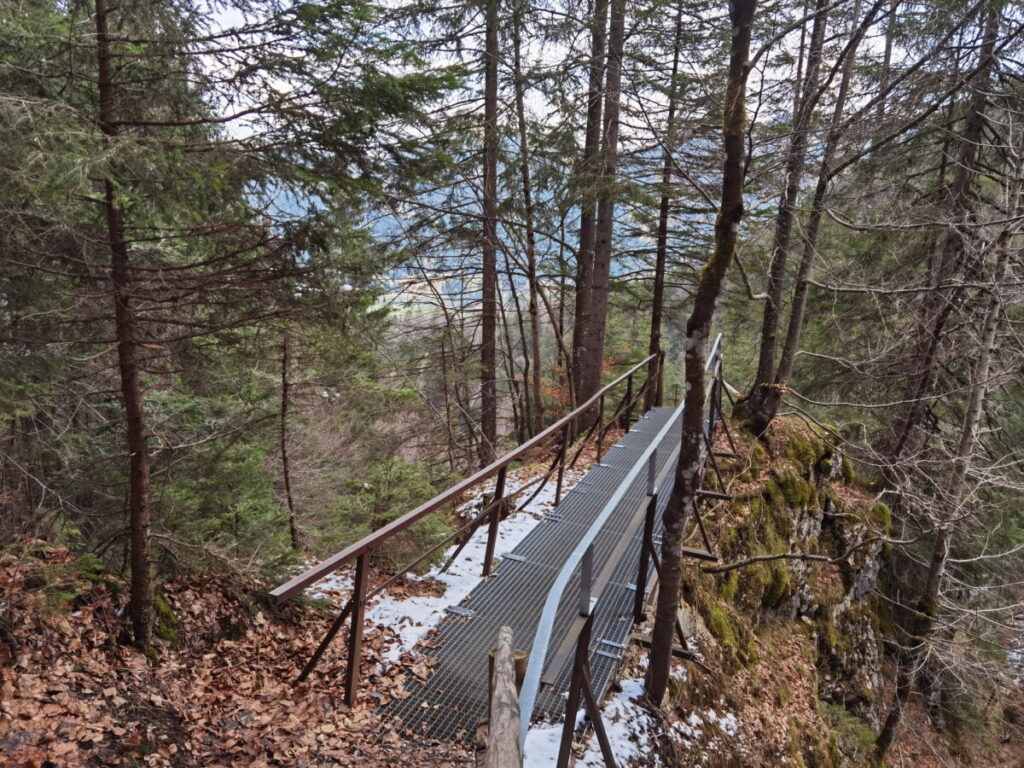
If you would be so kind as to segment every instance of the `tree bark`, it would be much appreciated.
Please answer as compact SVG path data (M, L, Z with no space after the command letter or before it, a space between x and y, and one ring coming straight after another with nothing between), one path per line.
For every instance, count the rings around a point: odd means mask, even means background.
M280 417L280 433L279 438L283 480L288 514L290 539L293 550L300 550L300 537L296 517L292 492L289 459L287 447L288 413L290 394L290 385L288 373L290 363L289 336L287 330L282 333L281 352L281 394Z
M485 466L494 460L497 435L496 348L497 304L497 178L498 133L497 120L498 11L498 0L486 0L484 119L483 212L483 244L481 346L481 438L479 446L480 465Z
M776 341L781 314L783 291L790 242L797 201L806 160L810 122L820 94L817 83L828 16L824 11L825 0L816 0L816 15L814 19L806 71L801 88L801 94L793 116L793 131L788 149L785 176L786 184L780 197L773 238L768 277L767 296L762 313L757 373L746 406L748 418L755 433L762 434L770 420L765 406L770 399L775 375Z
M132 279L124 216L118 200L114 182L109 177L103 179L105 212L111 261L111 276L121 391L126 420L126 437L129 454L129 494L128 498L131 584L129 609L135 646L145 649L149 646L151 633L151 588L148 551L150 514L149 496L150 474L147 427L137 357L137 328L131 308ZM98 121L106 148L118 132L114 119L112 61L106 0L95 0L99 102Z
M746 85L750 67L749 50L756 0L730 0L731 37L729 70L724 102L724 122L723 141L725 152L721 201L715 228L715 250L701 272L692 312L686 325L685 376L686 387L681 449L672 492L665 512L660 581L646 684L647 695L653 707L660 705L667 687L680 591L682 564L681 548L690 511L695 501L704 424L704 358L718 297L726 274L735 254L739 225L743 215L745 108Z
M804 320L809 286L831 173L832 162L845 129L843 117L857 51L861 39L874 18L874 7L856 28L849 46L844 54L843 71L824 148L805 235L802 254L793 291L788 327L773 386L763 394L758 410L762 433L775 417L782 399L782 395L791 377ZM856 3L853 19L855 24L860 11L860 2Z
M946 323L952 312L962 299L963 291L957 288L942 288L964 265L966 226L974 217L973 188L986 120L985 113L993 63L993 54L999 26L999 11L989 3L982 45L979 54L980 69L971 85L973 91L960 144L959 158L955 177L949 193L951 207L950 218L937 254L929 266L929 283L933 290L926 294L920 315L914 347L908 356L912 363L908 374L903 396L904 405L896 420L896 428L887 452L890 463L897 461L910 445L915 429L925 412L923 401L933 388L941 340L944 336Z
M573 364L571 374L575 402L581 402L582 380L581 361L585 358L588 347L587 334L589 330L590 304L596 231L595 209L597 197L595 188L599 169L602 122L603 88L609 0L596 0L591 28L591 48L584 150L578 175L580 190L580 228L577 266L573 336Z
M607 310L614 222L614 187L617 166L622 64L625 30L625 0L611 0L604 110L602 128L603 136L599 185L598 211L586 333L586 354L582 359L576 358L580 367L581 389L578 402L582 402L593 395L600 387L603 366L605 329Z
M681 2L677 9L675 34L663 153L663 162L661 179L662 193L660 201L656 248L656 257L654 279L652 291L652 305L648 354L653 355L661 351L662 321L667 250L668 228L671 200L671 187L675 133L675 121L678 85L677 81L682 45L682 18L683 6ZM650 382L645 399L645 410L662 403L662 394L659 390L661 379L660 375L657 381Z
M528 311L530 322L530 342L532 362L532 415L531 434L537 434L542 430L544 421L543 404L541 385L541 338L538 296L539 292L537 270L536 247L528 139L524 100L524 82L521 57L521 6L517 6L513 27L514 41L514 85L520 149L520 159L523 196L525 233L526 238L527 276L529 288Z

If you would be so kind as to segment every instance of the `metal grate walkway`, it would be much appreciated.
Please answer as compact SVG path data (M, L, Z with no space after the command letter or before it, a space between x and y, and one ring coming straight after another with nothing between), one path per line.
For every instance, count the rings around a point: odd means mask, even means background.
M511 553L503 558L491 578L484 581L428 635L426 651L438 660L425 683L411 676L405 681L410 697L389 703L387 713L415 732L431 738L450 740L471 739L477 724L485 717L487 708L487 650L503 624L512 627L516 647L528 652L545 597L562 565L637 459L674 412L669 408L654 408L639 421L563 499L561 505L540 522ZM632 613L643 526L635 531L595 609L590 655L594 693L602 698L612 680L632 627ZM600 572L624 534L634 511L645 497L646 477L636 479L595 542L594 571ZM552 686L545 686L538 698L534 720L559 720L565 711L563 693L568 687L572 661L570 653ZM547 660L551 661L577 614L578 570L560 605ZM659 448L657 469L660 475L680 438L680 424L677 420ZM659 506L655 531L660 531L660 521L674 474L668 471L658 494Z

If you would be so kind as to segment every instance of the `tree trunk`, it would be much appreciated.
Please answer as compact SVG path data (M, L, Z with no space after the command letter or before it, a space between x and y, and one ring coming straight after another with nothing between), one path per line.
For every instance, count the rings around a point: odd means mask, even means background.
M600 387L603 364L604 342L609 287L614 217L614 186L616 173L621 93L621 78L624 43L625 0L612 0L607 64L599 188L598 212L589 301L589 314L586 320L586 354L582 359L576 358L580 369L581 389L578 401L582 402L593 395Z
M652 305L648 354L653 355L661 351L661 334L667 249L668 228L671 200L672 163L675 134L675 119L678 85L677 80L682 44L682 19L683 5L679 4L677 11L673 57L663 152L662 184L657 235L655 272L652 293ZM643 407L647 410L662 403L662 394L659 390L661 379L660 375L657 382L650 382Z
M498 6L498 0L486 1L484 118L483 217L483 268L481 338L481 438L479 446L479 459L482 467L494 460L497 435L496 350L497 310L496 302L497 288L497 160L499 139L497 125Z
M591 48L584 150L578 175L580 190L580 228L577 266L573 340L573 364L571 376L575 402L581 402L582 382L581 366L589 345L588 339L595 236L596 179L599 170L602 123L603 87L609 0L595 0L594 14L591 27Z
M759 354L757 371L746 407L751 426L756 434L762 434L770 420L765 406L771 397L775 375L776 341L781 314L782 298L793 222L806 159L810 122L820 93L817 82L827 22L824 0L816 0L816 9L808 55L807 68L801 88L801 95L793 116L793 131L788 149L785 176L786 184L780 197L773 238L768 277L767 296L762 313L762 322L759 340Z
M108 242L111 258L111 275L121 390L127 426L126 436L129 453L129 527L131 584L130 589L130 613L134 644L143 649L149 647L151 628L151 590L148 553L150 513L149 500L150 472L148 450L148 435L137 358L137 332L131 308L132 282L124 217L118 201L113 181L107 177L103 181ZM106 147L117 133L113 112L113 81L107 6L106 0L95 0L99 100L98 121Z
M287 330L282 333L281 352L281 395L280 418L280 448L282 467L282 471L288 514L290 539L292 547L297 552L300 548L300 540L294 505L291 483L289 459L287 447L287 424L290 389L288 371L290 362L289 347L289 336Z
M791 377L804 320L809 286L830 178L832 161L844 131L843 115L859 43L874 17L874 9L868 11L864 20L856 27L849 46L844 54L843 71L824 148L809 219L806 229L802 254L793 291L788 328L773 387L763 394L758 413L762 422L762 432L775 417L782 399L782 394ZM855 24L860 11L860 2L856 3L853 19Z
M929 282L932 290L926 294L917 329L917 339L908 357L912 361L903 395L904 405L896 420L896 429L886 452L891 463L904 454L925 411L923 402L932 389L940 345L948 318L963 296L962 289L944 287L963 266L966 227L974 217L973 189L986 120L985 113L993 63L993 53L999 25L999 11L990 3L979 58L981 67L971 85L973 91L960 144L959 160L955 177L949 193L951 206L950 219L937 254L930 267Z
M898 683L894 698L876 746L876 758L881 766L896 736L919 667L923 648L934 632L945 573L947 568L952 541L966 496L965 490L967 477L978 442L979 427L989 383L1001 311L1001 292L1010 248L1011 232L1007 227L1001 233L996 245L996 259L980 338L978 356L971 370L970 392L951 472L946 485L942 516L937 522L937 530L926 581L917 605L917 613L911 633L916 646L903 651L899 660ZM1018 176L1009 213L1017 213L1022 179Z
M734 256L743 210L745 111L746 84L750 66L749 55L751 32L756 0L730 0L731 37L729 70L724 102L724 142L725 155L721 203L715 227L715 250L701 273L692 311L686 326L685 375L686 386L681 449L672 492L665 512L660 581L646 684L647 695L653 707L660 705L667 687L680 591L682 564L681 548L689 513L695 501L704 424L704 358L717 300L726 274Z
M528 311L530 319L530 330L532 365L532 415L531 434L537 434L543 429L544 417L541 384L541 342L536 251L536 238L534 229L532 193L527 128L524 101L524 87L521 57L521 6L517 6L513 28L514 32L514 78L516 109L519 133L520 154L526 241L527 275L529 288Z

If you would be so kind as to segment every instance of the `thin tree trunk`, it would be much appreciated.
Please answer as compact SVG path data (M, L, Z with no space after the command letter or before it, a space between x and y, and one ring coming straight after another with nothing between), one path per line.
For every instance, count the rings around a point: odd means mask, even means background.
M955 178L950 190L951 214L939 251L931 266L929 280L932 290L926 295L914 347L908 357L912 362L903 396L904 405L896 420L896 429L887 454L891 463L903 455L924 412L923 401L932 388L940 345L948 318L963 296L963 291L957 288L941 288L962 268L966 246L965 231L974 214L972 189L979 160L980 148L986 120L985 113L993 63L993 53L999 25L999 12L990 3L979 58L981 68L972 84L973 92L960 144L959 159Z
M530 392L530 357L528 349L528 338L526 334L518 294L515 285L511 260L506 252L505 269L516 317L523 354L522 376L521 380L516 376L513 346L506 315L505 304L499 291L498 303L507 352L506 359L506 370L508 378L515 390L514 404L518 401L518 408L515 412L515 430L519 442L525 442L529 437L532 422Z
M575 363L570 371L576 402L582 402L582 372L579 367L585 357L589 344L588 338L593 264L596 235L596 223L595 208L597 199L596 184L599 169L602 123L603 88L609 0L595 0L594 12L591 28L591 46L586 123L583 154L578 175L580 187L580 228L577 265L572 357Z
M856 28L843 65L843 71L823 152L809 219L806 229L802 254L794 287L788 328L773 386L761 403L761 413L765 429L775 417L782 399L782 394L791 377L805 315L807 298L821 222L824 213L832 162L844 130L843 117L858 46L864 34L874 17L874 13L869 11L866 18ZM855 24L860 12L860 2L856 3L853 19Z
M816 15L814 19L806 69L799 99L793 114L793 131L788 149L785 176L786 184L780 197L774 232L768 276L767 297L762 313L762 322L759 340L759 354L757 371L746 407L748 416L755 433L762 434L768 422L765 405L773 388L776 360L776 342L781 314L784 283L793 222L795 218L797 197L800 190L806 159L811 119L820 94L817 83L828 16L824 11L825 0L816 0Z
M920 668L922 651L934 632L952 541L965 497L966 480L978 441L978 432L990 375L1001 308L1001 283L1004 277L1011 233L1004 229L997 247L997 257L983 325L978 356L972 369L970 394L953 463L953 470L946 485L943 518L939 521L925 585L917 604L912 636L917 645L902 652L899 662L898 683L893 701L876 745L876 757L879 764L883 763L901 724L905 706Z
M288 413L290 390L290 385L288 373L290 362L289 335L286 329L282 334L281 349L281 394L280 417L280 448L283 479L288 513L290 538L292 547L297 552L300 548L300 539L294 505L291 483L289 457L287 447Z
M724 122L723 141L725 153L721 202L715 227L715 250L703 269L686 329L685 376L686 387L681 448L673 489L665 512L660 580L646 683L647 696L654 707L660 705L667 687L679 600L682 569L681 549L688 517L696 498L699 463L704 424L704 360L717 300L726 274L735 254L739 226L743 213L745 110L746 85L749 72L749 50L756 0L730 0L731 38L728 78L724 101Z
M519 137L526 241L527 273L529 288L528 313L530 318L530 332L532 359L532 435L542 431L544 420L541 381L541 349L536 250L528 140L524 100L524 82L521 57L521 4L517 9L513 26L514 42L514 85Z
M675 137L675 120L678 85L677 80L682 44L682 18L683 6L681 2L677 9L676 24L663 153L663 163L661 180L662 194L660 201L656 248L656 258L652 297L652 303L648 354L652 355L661 352L662 321L667 253L668 227L671 201L671 183L673 167L673 153ZM662 403L662 394L658 389L661 379L660 375L658 381L650 383L645 400L645 410Z
M586 355L576 360L580 368L581 386L578 401L582 402L594 394L600 387L603 364L604 342L610 274L614 220L614 184L617 166L622 66L625 30L625 0L612 0L610 8L610 22L604 108L602 128L603 138L600 169L598 211L589 303L589 314L586 320Z
M129 454L129 527L131 580L130 589L130 612L134 644L141 648L149 647L151 628L151 590L148 549L150 516L149 495L150 473L148 449L148 435L137 358L137 330L131 309L132 281L124 218L112 180L106 177L103 181L108 242L111 256L111 275L121 390L127 425L126 436ZM113 112L113 76L106 0L95 0L99 100L98 121L106 147L117 133Z
M486 0L484 118L483 221L483 267L481 339L481 438L479 446L479 459L482 466L494 461L497 436L496 348L497 296L497 160L499 138L497 124L498 7L498 0Z

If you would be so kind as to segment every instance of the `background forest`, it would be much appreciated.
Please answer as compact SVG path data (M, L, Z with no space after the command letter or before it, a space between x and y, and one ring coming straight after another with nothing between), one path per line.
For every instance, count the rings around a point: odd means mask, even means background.
M703 349L686 327L728 215L734 238L710 331L725 333L725 378L739 396L735 419L761 438L778 417L796 415L821 427L892 514L878 591L892 609L888 649L899 674L880 748L884 752L922 669L940 717L971 719L971 703L1001 681L1019 638L1024 600L1024 263L1024 13L1006 0L810 0L728 4L688 0L440 3L363 1L0 0L0 488L0 542L40 538L94 557L112 572L131 575L129 640L145 648L153 635L153 582L209 568L269 579L356 541L542 429L648 354L665 352L663 401L683 400L685 354ZM746 80L745 114L726 98L736 13L749 3L753 18L749 55L737 62ZM385 571L451 532L447 523L428 518L377 558ZM738 205L723 206L723 128L736 120Z

